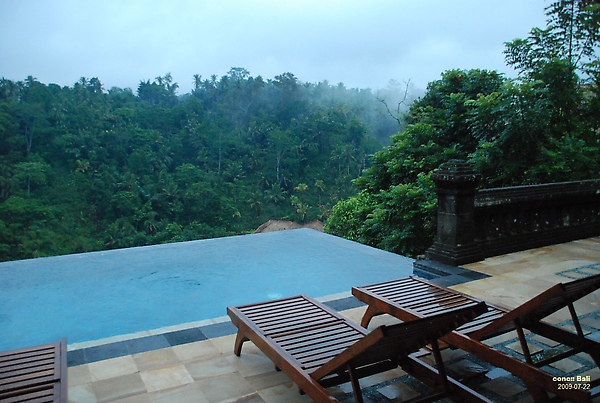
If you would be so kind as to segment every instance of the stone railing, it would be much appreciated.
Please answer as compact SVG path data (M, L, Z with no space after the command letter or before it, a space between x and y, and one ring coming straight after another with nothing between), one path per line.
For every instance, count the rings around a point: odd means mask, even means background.
M481 176L468 164L457 159L442 165L432 176L437 187L438 201L437 234L435 244L426 251L426 259L456 266L482 260L487 257L600 235L600 180L596 180L477 190Z

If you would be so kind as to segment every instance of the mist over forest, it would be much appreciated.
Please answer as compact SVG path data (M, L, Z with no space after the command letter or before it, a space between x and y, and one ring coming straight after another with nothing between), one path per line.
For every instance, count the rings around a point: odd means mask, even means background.
M378 91L350 89L341 84L300 82L291 72L268 79L253 76L244 68L232 68L226 75L206 78L194 75L192 93L178 94L178 85L169 74L141 80L136 90L118 88L104 89L100 78L83 78L69 87L42 83L31 76L22 81L0 80L0 254L2 260L7 260L216 237L251 232L268 219L289 219L303 222L314 219L325 220L335 203L355 193L352 182L369 165L370 155L390 143L390 136L398 132L401 114L416 96L411 85L391 82L388 88Z

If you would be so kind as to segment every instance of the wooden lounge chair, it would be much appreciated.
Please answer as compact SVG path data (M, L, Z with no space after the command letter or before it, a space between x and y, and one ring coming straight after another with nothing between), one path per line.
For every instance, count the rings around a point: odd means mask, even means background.
M488 304L487 312L444 336L440 339L449 345L471 353L496 366L502 368L523 379L535 401L549 401L548 391L564 399L581 402L586 401L599 394L599 379L569 388L545 371L541 367L581 352L589 354L598 366L600 362L600 343L584 336L573 303L600 288L600 274L566 283L557 284L516 308L510 309ZM387 313L405 322L424 318L479 303L480 300L447 288L438 286L414 276L402 279L365 286L352 288L353 296L369 305L360 323L366 328L374 314ZM563 345L557 354L541 359L530 353L525 337L524 328ZM495 349L482 341L513 330L516 332L523 351L524 360L518 359ZM541 320L566 306L569 310L577 333L573 333Z
M432 386L443 390L436 398L455 391L466 395L473 401L488 401L481 396L446 377L436 340L441 336L485 311L485 304L481 303L448 313L405 324L382 326L370 332L344 317L334 310L307 296L302 295L294 297L243 306L227 308L228 314L238 329L233 352L240 357L243 342L250 340L299 386L299 388L317 402L338 402L325 388L347 382L351 382L356 402L362 402L362 396L358 379L403 365L412 366L424 363L412 364L418 360L408 356L431 342L438 360L436 376L428 380Z
M67 402L67 356L66 339L55 343L5 352L0 353L0 402L22 402L26 401L45 402Z

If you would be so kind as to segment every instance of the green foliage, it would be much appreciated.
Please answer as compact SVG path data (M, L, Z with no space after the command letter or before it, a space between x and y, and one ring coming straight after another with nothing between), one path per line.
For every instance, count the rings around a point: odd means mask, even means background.
M600 4L586 0L561 0L554 2L546 8L547 24L546 29L536 28L532 29L527 39L517 39L506 43L505 55L507 63L522 73L535 77L536 73L542 71L547 64L559 60L564 60L585 74L589 74L597 70L597 53L600 36Z
M180 96L176 94L178 86L169 74L140 82L136 95L129 89L113 88L106 92L98 78L82 78L71 87L46 85L29 76L23 83L0 79L0 260L5 260L223 236L250 232L270 218L290 218L301 221L326 218L334 203L357 192L351 182L369 162L367 156L381 147L393 131L381 132L384 127L394 127L394 123L377 112L379 103L370 91L353 90L321 83L302 83L290 72L269 80L253 77L244 68L233 68L224 77L205 79L196 74L193 93Z
M386 250L392 251L408 256L415 256L423 251L432 244L433 240L436 206L436 197L434 191L434 186L427 174L419 174L416 181L412 183L394 185L387 189L374 193L370 193L364 190L356 196L340 202L335 205L331 214L325 223L325 231L329 233Z
M360 190L359 195L336 203L326 223L326 231L357 241L411 256L421 254L433 242L435 197L429 177L432 171L451 158L468 159L483 175L482 186L487 187L600 178L600 118L598 81L600 63L598 58L600 23L600 5L585 0L555 1L547 8L548 26L544 29L534 28L527 39L517 39L506 44L506 61L522 73L518 79L508 80L496 73L482 70L451 70L443 73L440 79L429 84L425 95L412 104L406 117L407 127L392 138L392 144L374 154L372 164L355 183Z

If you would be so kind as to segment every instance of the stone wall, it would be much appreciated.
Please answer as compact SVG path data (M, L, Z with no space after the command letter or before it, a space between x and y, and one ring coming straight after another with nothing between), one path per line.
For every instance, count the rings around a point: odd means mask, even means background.
M442 165L432 176L437 187L438 201L437 231L435 244L426 252L426 259L456 266L482 260L487 257L600 235L600 180L595 180L477 190L481 176L468 164L459 160L454 160Z

